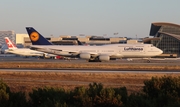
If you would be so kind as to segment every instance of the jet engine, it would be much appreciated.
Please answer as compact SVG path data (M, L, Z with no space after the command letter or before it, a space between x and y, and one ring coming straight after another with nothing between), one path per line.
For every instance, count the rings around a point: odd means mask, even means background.
M100 55L99 58L100 61L109 61L110 59L111 58L107 55Z
M81 55L80 53L80 58L85 59L90 59L91 57L91 55L87 53L82 53Z

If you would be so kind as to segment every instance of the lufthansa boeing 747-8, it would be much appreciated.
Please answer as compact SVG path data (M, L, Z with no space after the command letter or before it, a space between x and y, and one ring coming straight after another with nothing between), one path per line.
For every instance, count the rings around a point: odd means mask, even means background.
M94 61L92 62L108 61L113 58L147 58L159 55L163 53L162 50L159 49L151 44L111 44L99 46L93 46L75 45L53 45L32 27L26 27L26 29L28 33L33 45L32 44L31 49L39 51L48 53L53 54L64 56L75 56L84 59L88 60L89 62Z

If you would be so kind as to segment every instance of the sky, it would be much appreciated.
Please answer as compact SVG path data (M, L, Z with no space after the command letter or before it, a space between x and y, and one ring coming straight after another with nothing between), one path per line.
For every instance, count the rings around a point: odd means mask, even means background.
M5 30L13 30L17 33L27 33L24 27L33 27L43 35L46 37L50 37L52 34L55 38L61 35L66 35L77 36L81 34L86 35L91 35L102 36L106 35L108 37L127 37L136 38L148 37L150 31L151 23L156 22L168 22L176 24L180 24L180 0L0 0L0 31ZM115 36L114 33L119 33Z

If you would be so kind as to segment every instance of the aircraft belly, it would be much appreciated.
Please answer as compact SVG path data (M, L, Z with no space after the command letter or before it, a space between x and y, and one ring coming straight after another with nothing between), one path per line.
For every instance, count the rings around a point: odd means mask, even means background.
M124 57L129 58L127 57L131 58L135 58L146 57L151 57L152 55L138 54L140 55L124 55Z
M116 55L111 55L110 58L122 58L124 56L121 54L114 54Z
M129 57L134 58L143 57L147 57L146 53L144 52L124 52L123 55L123 57L128 58Z

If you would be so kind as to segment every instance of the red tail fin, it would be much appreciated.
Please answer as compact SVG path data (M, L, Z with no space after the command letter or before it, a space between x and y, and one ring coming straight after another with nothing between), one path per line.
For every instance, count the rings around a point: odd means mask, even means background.
M8 37L5 37L5 40L8 47L8 49L17 49L17 47L12 43Z

